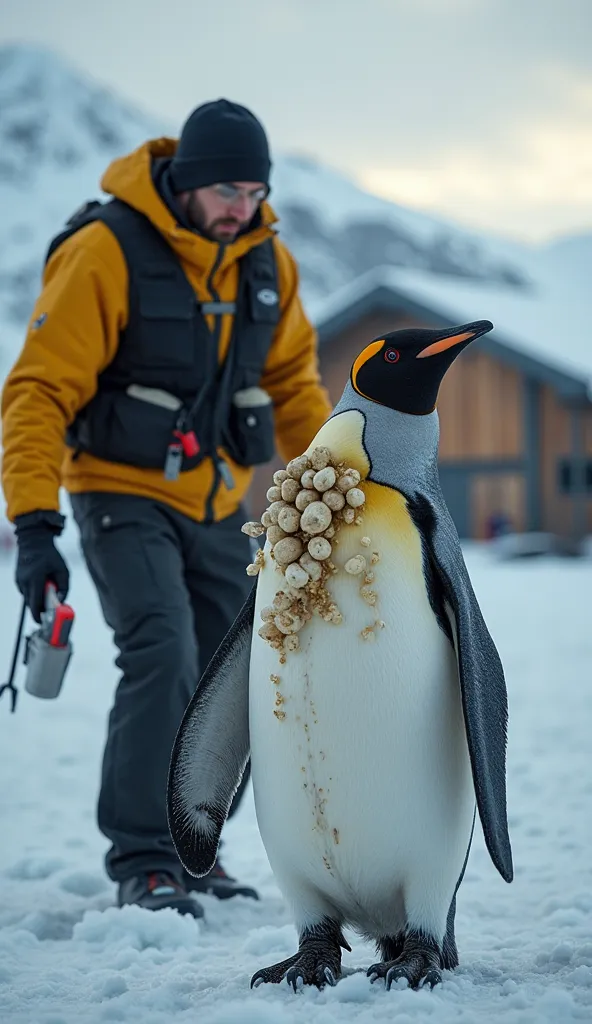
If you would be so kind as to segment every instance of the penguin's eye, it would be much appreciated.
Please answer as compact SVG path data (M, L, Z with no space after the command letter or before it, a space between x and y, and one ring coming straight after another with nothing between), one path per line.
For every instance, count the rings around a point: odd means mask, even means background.
M400 354L398 350L394 348L387 348L384 353L384 359L389 363L393 364L397 362L400 358Z

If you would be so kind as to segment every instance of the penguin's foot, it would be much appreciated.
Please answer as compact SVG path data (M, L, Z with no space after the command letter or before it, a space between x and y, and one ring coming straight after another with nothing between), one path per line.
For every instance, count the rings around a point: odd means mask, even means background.
M303 932L300 938L299 949L295 955L286 960L257 972L250 981L252 988L264 983L279 984L284 978L294 991L305 985L312 985L322 989L326 984L335 985L341 975L341 947L351 950L342 934L339 926L336 922L327 920L314 927Z
M394 959L387 959L373 965L368 969L367 974L372 983L384 978L386 988L390 989L395 982L404 978L410 987L416 989L426 986L433 988L442 981L440 949L436 941L420 932L408 932L405 937L402 952ZM389 939L380 943L383 950L388 947Z

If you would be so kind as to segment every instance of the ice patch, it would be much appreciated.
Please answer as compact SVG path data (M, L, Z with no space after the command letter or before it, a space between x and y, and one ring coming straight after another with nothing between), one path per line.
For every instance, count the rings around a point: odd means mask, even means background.
M565 942L556 946L553 950L550 956L550 961L561 964L568 964L571 960L573 956L573 948L569 943Z
M113 951L130 947L137 950L152 948L163 951L168 951L195 946L199 931L196 920L188 916L182 916L171 908L165 908L156 912L146 910L134 905L117 908L109 908L103 912L88 911L74 929L73 937L76 941L80 941L95 945L101 949Z
M252 930L244 943L243 949L247 953L259 957L277 954L279 959L284 959L297 951L298 945L298 938L293 925L287 925L280 927L266 926Z
M210 1018L208 1024L294 1024L295 1018L292 1011L297 1007L284 1006L274 1001L273 1006L267 1006L259 998L255 1005L250 1006L246 1001L233 1001Z
M21 859L7 869L5 873L8 877L15 880L24 881L43 879L47 879L66 866L64 861L56 857L34 856L30 856Z
M81 917L81 912L70 912L63 910L50 911L46 910L39 910L25 916L21 922L21 928L29 931L41 941L64 941L72 938L75 926Z
M113 973L97 982L95 990L100 999L111 999L119 996L128 991L128 987L123 977L119 974Z
M568 992L557 988L553 988L544 993L541 999L536 1003L536 1010L542 1015L542 1019L551 1021L556 1024L565 1022L574 1018L574 1001L572 995Z
M106 890L107 886L106 880L102 876L78 871L70 874L62 878L59 883L61 889L72 894L82 897L89 897L94 896Z

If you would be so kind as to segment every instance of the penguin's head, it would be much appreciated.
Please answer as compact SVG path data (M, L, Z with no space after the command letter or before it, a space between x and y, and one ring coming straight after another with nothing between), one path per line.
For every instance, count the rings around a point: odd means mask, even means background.
M492 330L493 323L482 320L443 330L418 328L404 329L387 334L367 345L354 362L351 373L351 383L356 392L369 400L397 411L414 415L426 415L434 410L441 381L449 367L462 350L474 340Z

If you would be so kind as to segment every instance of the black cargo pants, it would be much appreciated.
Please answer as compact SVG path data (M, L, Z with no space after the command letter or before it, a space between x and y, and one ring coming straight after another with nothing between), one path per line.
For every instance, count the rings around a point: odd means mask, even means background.
M166 787L169 761L178 726L202 672L239 611L253 583L244 570L252 557L249 539L239 531L245 517L242 510L211 526L199 523L158 502L143 497L107 493L70 495L74 516L80 530L83 553L98 594L106 623L111 627L119 654L116 663L122 673L109 719L98 807L98 826L112 844L106 858L107 873L115 882L145 871L168 870L180 877L181 870L169 833L166 814Z

